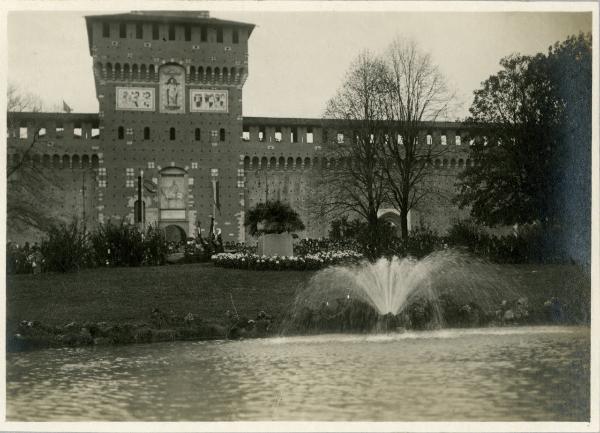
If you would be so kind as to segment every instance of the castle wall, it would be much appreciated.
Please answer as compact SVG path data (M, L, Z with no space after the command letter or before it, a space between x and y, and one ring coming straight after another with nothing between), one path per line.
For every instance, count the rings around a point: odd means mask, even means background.
M212 214L225 242L250 242L243 224L246 210L265 199L278 199L288 202L300 215L307 228L300 237L325 237L330 223L311 214L308 206L320 172L338 166L332 149L339 143L352 144L353 128L348 122L320 119L242 117L243 86L248 74L248 41L253 25L212 19L205 14L159 15L150 12L87 17L89 45L99 107L98 114L13 113L9 126L9 156L25 152L37 131L41 137L31 151L31 159L45 169L61 172L64 205L56 203L57 212L62 216L82 213L77 200L80 171L88 172L86 214L95 223L124 220L135 224L138 178L142 177L145 224L155 224L163 228L176 225L189 237L199 224L200 233L207 234ZM466 214L451 202L456 174L469 164L466 126L451 122L424 123L419 139L432 145L437 155L432 162L432 193L411 213L411 226L427 226L441 233ZM220 209L214 207L215 190L219 198Z

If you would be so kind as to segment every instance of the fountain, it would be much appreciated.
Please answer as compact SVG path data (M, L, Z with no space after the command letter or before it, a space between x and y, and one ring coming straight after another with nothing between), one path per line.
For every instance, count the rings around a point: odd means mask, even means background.
M381 258L374 262L365 261L356 265L332 267L318 272L310 281L306 289L297 297L291 321L311 324L314 329L325 324L324 330L361 330L365 327L382 331L402 329L407 326L421 329L442 327L445 323L444 313L453 308L465 315L472 315L477 320L484 311L493 311L504 299L517 297L519 282L500 272L499 267L458 251L446 250L435 252L420 260L413 258ZM337 327L333 325L335 317L348 322ZM356 319L360 320L358 325L349 322Z

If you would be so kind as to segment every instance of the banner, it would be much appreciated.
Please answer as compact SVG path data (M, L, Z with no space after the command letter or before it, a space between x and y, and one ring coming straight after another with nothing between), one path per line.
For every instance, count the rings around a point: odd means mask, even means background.
M228 90L212 90L190 89L190 112L228 113Z
M219 188L219 182L218 180L214 180L212 181L213 185L213 202L215 207L219 212L220 214L220 207Z

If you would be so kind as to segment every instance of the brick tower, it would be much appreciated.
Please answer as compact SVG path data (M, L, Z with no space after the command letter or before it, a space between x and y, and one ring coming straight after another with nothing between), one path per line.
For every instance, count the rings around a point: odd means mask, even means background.
M99 103L100 136L97 198L97 220L101 223L111 219L125 218L131 223L142 221L145 226L156 225L166 230L167 239L177 241L193 234L198 223L202 232L207 233L211 215L215 215L215 226L221 228L224 241L244 241L243 157L239 154L242 131L242 88L248 73L248 41L254 25L210 18L208 12L159 12L145 11L120 14L86 16L90 53L93 57L96 92Z

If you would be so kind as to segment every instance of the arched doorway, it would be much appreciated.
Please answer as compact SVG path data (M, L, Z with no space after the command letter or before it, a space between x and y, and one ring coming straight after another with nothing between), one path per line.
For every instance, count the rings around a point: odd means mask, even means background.
M186 233L182 228L177 225L172 224L165 227L165 236L167 242L173 242L177 244L186 241Z

